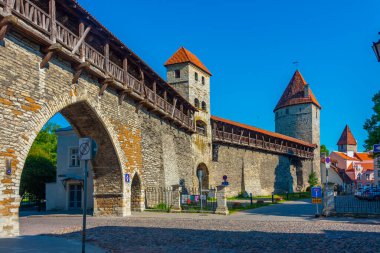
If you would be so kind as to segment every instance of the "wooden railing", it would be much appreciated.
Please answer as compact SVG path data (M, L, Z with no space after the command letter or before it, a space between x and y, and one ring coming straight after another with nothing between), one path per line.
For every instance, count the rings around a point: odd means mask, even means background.
M57 22L56 28L57 26L57 40L63 44L63 46L64 46L69 49L72 50L78 42L79 38L78 36L73 33L68 29L58 22Z
M85 44L85 59L100 69L104 69L105 57L100 53L96 50L86 43Z
M51 27L50 15L41 9L32 2L28 0L15 0L12 7L11 5L12 10L13 9L15 14L20 17L24 18L31 22L32 25L38 28L43 30L45 32L50 33L51 31L50 27Z
M239 145L247 146L270 151L284 154L288 155L301 157L310 159L314 157L314 153L307 150L304 150L303 146L299 145L298 148L277 144L261 140L254 138L250 138L246 136L243 136L236 134L221 131L213 129L213 141L219 141Z
M88 43L83 41L83 53L84 59L76 58L82 61L87 61L102 72L106 76L110 76L137 95L143 100L147 100L150 104L163 112L181 125L184 125L195 132L195 125L193 119L182 111L175 108L173 113L173 105L150 89L143 83L128 73L126 73L124 69L114 62L107 58L109 54L99 52ZM14 0L14 2L9 0L0 0L0 5L6 7L7 3L13 3L10 7L13 14L42 33L49 39L53 38L70 52L75 51L75 57L80 57L80 50L78 50L78 44L81 40L80 36L72 31L63 24L54 19L56 14L47 13L35 4L29 0ZM54 13L54 8L49 11Z

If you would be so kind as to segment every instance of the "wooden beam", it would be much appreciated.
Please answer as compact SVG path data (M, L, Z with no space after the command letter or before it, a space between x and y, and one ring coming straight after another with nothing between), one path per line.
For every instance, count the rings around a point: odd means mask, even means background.
M89 32L90 32L91 28L92 27L87 27L86 29L81 36L77 43L73 49L71 53L74 54L76 53L84 41ZM82 25L83 26L83 23L81 23ZM83 30L84 27L82 27Z
M128 59L125 57L123 60L123 78L124 86L127 86L128 84Z
M15 0L5 0L5 2L4 0L5 4L3 12L7 15L7 14L11 14L12 12L12 6Z
M241 133L241 134L239 138L239 143L241 143L242 135L243 137L244 130L242 128Z
M49 10L50 18L51 30L50 39L54 42L52 43L56 43L57 34L56 17L56 4L55 0L49 0Z
M53 44L47 48L42 51L46 53L40 64L40 69L42 69L46 67L47 63L51 60L55 53L62 50L62 45L58 43L55 43Z
M173 106L173 108L171 114L172 117L174 117L174 115L176 107L177 102L177 98L172 99L174 100L173 103L174 101Z
M109 73L109 43L107 42L104 46L105 63L105 67L104 68L106 72L107 76Z
M79 66L75 68L75 71L74 76L72 80L72 84L78 83L77 82L84 70L89 68L92 65L88 62L84 62L79 65Z
M11 27L13 25L18 23L18 19L14 16L12 15L11 15L4 17L0 22L0 41L2 41L5 37L7 33Z
M118 97L119 105L122 105L122 101L123 102L126 95L126 93L124 92L120 92Z
M103 95L105 90L106 90L110 83L114 82L114 79L112 78L107 78L102 82L101 83L102 85L99 92L99 96L102 96Z
M156 107L157 99L157 88L156 81L154 81L153 85L154 99L154 104Z

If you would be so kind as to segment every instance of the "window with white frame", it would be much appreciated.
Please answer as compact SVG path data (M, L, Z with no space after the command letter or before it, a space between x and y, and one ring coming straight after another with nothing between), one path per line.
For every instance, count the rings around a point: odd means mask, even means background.
M70 148L69 151L69 166L72 167L78 167L80 166L79 153L78 148Z

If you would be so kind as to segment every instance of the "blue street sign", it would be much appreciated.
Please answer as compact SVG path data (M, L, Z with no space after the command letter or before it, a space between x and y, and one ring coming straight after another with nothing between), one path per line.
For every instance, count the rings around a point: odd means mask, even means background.
M130 176L127 172L124 176L125 178L125 182L128 183L130 182Z
M223 186L228 186L229 184L229 182L225 181L223 182L222 183Z
M315 187L312 187L311 192L312 198L322 198L322 188L319 186Z
M380 144L375 144L373 147L373 152L376 153L380 153Z

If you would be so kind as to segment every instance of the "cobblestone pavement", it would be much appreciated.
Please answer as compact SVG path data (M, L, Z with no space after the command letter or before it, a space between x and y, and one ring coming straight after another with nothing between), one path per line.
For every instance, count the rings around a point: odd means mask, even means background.
M259 214L246 213L227 216L192 214L172 214L144 213L124 218L112 218L92 217L88 218L88 241L112 252L250 252L377 252L380 247L380 222L371 220L339 219L313 219L310 214L299 219L287 219L285 214L277 211L280 205L276 205L266 210L261 209ZM80 241L81 216L64 216L31 216L21 218L21 232L26 235L31 235L41 233L52 234L56 236ZM293 203L288 203L283 206L283 210L294 209ZM278 213L269 219L262 219L270 212Z

